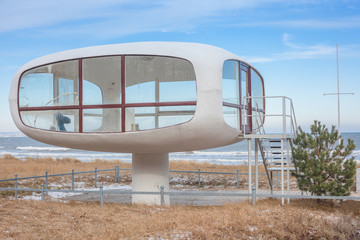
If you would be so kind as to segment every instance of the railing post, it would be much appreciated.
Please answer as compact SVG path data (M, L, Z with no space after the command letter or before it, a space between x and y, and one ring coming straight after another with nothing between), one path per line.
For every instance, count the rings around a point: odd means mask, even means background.
M239 188L239 169L237 169L237 174L236 178L237 176L236 181L236 187Z
M45 183L46 195L48 195L48 173L49 172L45 171Z
M97 187L97 168L96 166L94 171L95 177L95 187Z
M256 188L254 185L252 188L252 205L255 206L256 200Z
M161 206L164 206L165 201L164 198L164 187L162 184L160 187L160 194L161 200L160 198L161 202Z
M114 183L117 183L117 167L115 164L114 169Z
M17 190L18 185L17 178L17 174L15 174L15 199L18 199L18 195Z
M201 179L200 172L200 168L198 168L198 187L202 186L201 185Z
M41 201L44 202L44 185L42 182L41 187Z
M284 96L282 98L282 103L283 107L282 111L283 119L283 135L285 138L286 130L286 100Z
M72 190L74 190L74 169L72 169Z
M103 185L100 185L100 202L102 208L104 203L103 194Z

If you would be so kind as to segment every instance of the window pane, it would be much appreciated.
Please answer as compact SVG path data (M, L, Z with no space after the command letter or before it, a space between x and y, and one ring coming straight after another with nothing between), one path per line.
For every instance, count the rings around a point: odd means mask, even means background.
M83 131L86 132L121 132L121 109L119 108L113 108L109 109L84 109L83 112Z
M20 82L19 99L20 107L56 106L73 105L78 105L78 60L74 60L43 66L27 71L22 77Z
M185 60L171 57L147 56L126 56L125 60L126 64L126 71L125 75L126 85L126 103L164 102L185 101L196 101L196 82L194 69L190 62Z
M168 106L164 107L146 107L126 108L126 120L126 131L131 131L152 129L165 127L180 124L191 120L195 112L195 106Z
M240 124L239 113L239 109L237 108L228 107L224 106L223 108L224 118L226 123L230 126L239 130L240 130Z
M187 101L196 101L196 82L194 81L181 81L177 82L161 82L159 88L160 86L160 102L166 102Z
M21 111L21 118L23 122L26 126L42 129L55 131L74 132L78 132L79 130L78 125L79 127L79 121L78 110L48 110L44 111Z
M244 103L244 97L247 97L248 96L247 91L247 85L248 73L246 71L242 70L241 71L241 101L242 105L247 105L245 101Z
M134 131L141 130L154 129L155 127L155 114L156 108L154 107L138 107L134 108L126 108L125 111L126 118L125 119L125 130L128 131Z
M252 111L252 125L253 129L257 129L262 125L264 114L262 112L256 111Z
M102 93L100 87L88 81L84 80L83 81L83 104L86 105L98 105L102 103Z
M82 64L83 68L83 76L84 82L83 97L83 104L121 104L121 56L112 56L110 57L101 57L84 59ZM87 81L98 87L96 88L85 82ZM95 91L95 99L93 95Z
M232 60L228 60L224 62L223 69L223 79L222 83L223 91L223 101L226 102L230 103L239 104L239 66L237 61Z
M261 78L257 73L257 72L252 69L251 70L251 91L252 97L262 97L263 95L263 86ZM253 98L252 107L258 108L260 109L264 109L263 103L263 99L261 98Z
M166 107L159 107L159 121L158 119L160 129L162 127L172 126L190 121L193 117L195 112L195 106L168 106Z

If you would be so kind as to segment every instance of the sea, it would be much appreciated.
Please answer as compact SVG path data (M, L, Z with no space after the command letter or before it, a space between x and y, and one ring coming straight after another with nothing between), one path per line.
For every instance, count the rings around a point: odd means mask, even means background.
M18 133L0 133L0 156L9 154L17 158L24 159L29 157L34 158L48 157L57 158L75 158L81 161L87 162L99 159L112 161L113 160L119 160L125 162L131 162L131 153L116 153L102 152L88 151L59 147L45 144L37 141ZM227 165L238 165L247 164L248 154L248 148L247 141L242 141L235 144L216 148L194 151L169 153L169 160L179 160L204 162ZM359 165L360 163L360 132L350 132L346 133L341 133L346 145L348 138L353 139L356 147L352 154ZM254 146L252 146L252 150L254 150ZM251 152L254 156L254 151Z

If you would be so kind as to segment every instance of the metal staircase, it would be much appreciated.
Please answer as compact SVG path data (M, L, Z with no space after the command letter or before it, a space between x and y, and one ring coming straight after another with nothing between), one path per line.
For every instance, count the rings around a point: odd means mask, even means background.
M280 112L272 113L267 113L261 114L257 111L253 111L253 115L248 115L246 109L243 109L242 113L243 119L246 118L251 117L254 125L252 133L243 133L239 138L248 139L250 145L253 138L255 141L255 186L258 190L257 161L257 155L259 150L271 190L271 193L273 193L272 171L281 171L281 191L284 195L284 169L286 166L287 174L287 187L289 192L289 184L290 172L293 168L293 162L290 154L292 143L292 139L296 136L297 126L295 115L295 113L291 99L283 96L277 97L263 97L266 101L270 100L281 99L282 104ZM274 122L281 126L279 126L282 132L278 133L267 133L264 123L266 118L276 118L280 118L280 120ZM249 145L249 192L251 188L251 170L250 166L251 162L251 148ZM254 101L256 108L254 109L259 109L257 105L257 101ZM246 97L249 98L259 98L257 97ZM246 129L244 125L243 129Z

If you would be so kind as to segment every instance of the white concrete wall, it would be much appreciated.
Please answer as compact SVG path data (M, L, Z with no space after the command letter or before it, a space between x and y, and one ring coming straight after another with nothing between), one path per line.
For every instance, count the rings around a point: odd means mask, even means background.
M134 43L92 47L67 51L53 54L36 59L26 64L18 70L13 79L9 97L11 113L15 123L20 130L33 139L53 145L88 150L114 152L143 153L174 152L195 150L218 147L238 142L240 131L231 127L225 122L223 114L222 89L222 68L225 60L233 59L245 62L237 56L225 50L212 46L201 44L165 42L150 42L146 43ZM136 54L170 56L186 59L192 63L195 71L197 88L197 101L195 115L191 121L181 124L163 128L141 131L118 133L75 133L46 131L25 126L21 121L18 109L17 98L20 77L23 72L34 67L60 61L71 59L110 55L122 55L125 54Z

